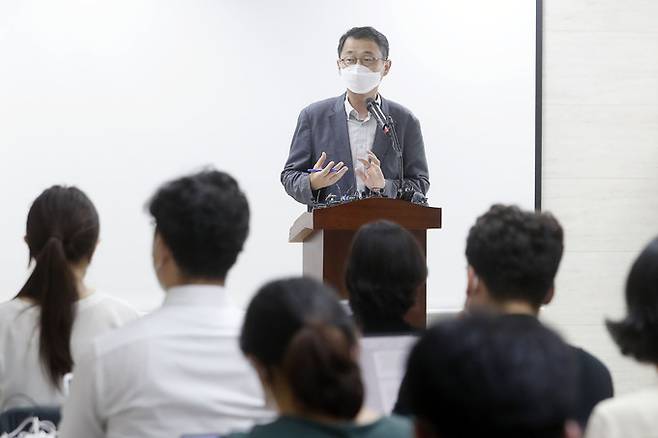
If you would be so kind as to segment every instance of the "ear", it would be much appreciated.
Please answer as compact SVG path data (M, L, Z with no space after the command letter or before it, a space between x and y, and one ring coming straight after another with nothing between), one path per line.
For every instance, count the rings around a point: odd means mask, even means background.
M555 289L554 285L550 287L542 303L544 305L548 305L552 301L554 297Z
M472 266L469 265L467 269L467 288L466 292L467 298L471 298L478 293L478 289L480 285L480 280Z
M564 438L582 438L582 431L580 426L577 422L572 420L568 420L565 424L564 433Z
M156 230L154 234L152 251L153 263L156 272L158 271L166 264L172 259L171 251L158 231Z
M484 286L479 277L472 266L469 265L467 271L467 277L466 300L464 304L464 309L469 311L487 301Z
M392 63L392 61L389 59L384 62L384 68L383 75L381 76L385 76L389 73Z
M28 244L28 242L27 235L24 235L23 239L26 244Z

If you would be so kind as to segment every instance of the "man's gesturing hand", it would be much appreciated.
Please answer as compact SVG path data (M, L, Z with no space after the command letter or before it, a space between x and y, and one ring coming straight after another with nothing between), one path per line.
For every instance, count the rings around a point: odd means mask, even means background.
M347 173L348 169L343 162L335 163L331 161L324 166L327 156L325 152L322 152L321 156L315 164L313 169L321 169L321 171L317 171L310 174L309 178L312 191L333 185L335 183L339 180Z
M368 159L358 158L365 168L356 170L357 175L369 189L383 189L385 186L385 179L380 167L380 161L372 151L368 151Z

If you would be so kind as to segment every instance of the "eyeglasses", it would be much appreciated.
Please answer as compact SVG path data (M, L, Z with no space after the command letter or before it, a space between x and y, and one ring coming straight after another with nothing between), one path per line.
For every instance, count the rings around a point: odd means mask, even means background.
M379 58L371 56L367 56L359 58L349 56L351 57L341 58L340 61L341 63L347 66L351 66L357 64L359 61L361 65L368 67L375 65L379 61L386 61L386 58Z

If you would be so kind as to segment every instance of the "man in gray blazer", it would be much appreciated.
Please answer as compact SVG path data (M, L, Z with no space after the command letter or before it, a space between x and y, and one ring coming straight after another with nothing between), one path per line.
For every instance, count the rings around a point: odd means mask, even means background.
M399 162L390 140L378 126L376 120L369 114L366 103L367 98L375 99L385 114L390 114L394 120L403 151L404 171L404 186L426 195L429 185L429 176L422 135L419 122L409 110L394 102L380 97L378 90L382 78L388 74L392 63L388 58L389 45L385 36L371 27L351 28L339 40L337 66L347 89L346 94L311 104L300 113L292 141L289 156L281 175L281 181L287 193L299 202L311 206L317 202L324 202L331 194L339 198L345 195L362 194L378 194L388 197L395 197L399 187Z

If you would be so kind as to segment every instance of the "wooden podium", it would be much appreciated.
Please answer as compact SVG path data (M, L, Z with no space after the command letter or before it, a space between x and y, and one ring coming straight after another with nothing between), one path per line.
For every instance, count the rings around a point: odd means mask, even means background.
M427 251L426 238L427 229L441 227L442 212L440 208L427 207L396 199L382 198L369 198L303 213L292 225L289 235L289 242L303 242L303 275L317 278L335 287L343 298L347 298L348 294L344 282L344 274L346 261L354 234L364 224L382 219L394 222L409 230L418 241L425 255ZM410 311L405 319L416 327L424 327L426 319L426 285L422 284L419 289L416 304Z

